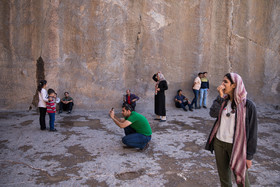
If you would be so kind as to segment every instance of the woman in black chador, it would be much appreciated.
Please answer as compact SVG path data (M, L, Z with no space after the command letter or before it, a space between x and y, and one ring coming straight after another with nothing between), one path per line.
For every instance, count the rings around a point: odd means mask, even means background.
M153 75L153 79L156 83L155 88L155 114L157 115L155 119L156 120L160 120L160 122L165 122L166 120L166 115L165 98L165 90L169 89L168 88L167 82L165 79L164 75L160 72L157 73Z

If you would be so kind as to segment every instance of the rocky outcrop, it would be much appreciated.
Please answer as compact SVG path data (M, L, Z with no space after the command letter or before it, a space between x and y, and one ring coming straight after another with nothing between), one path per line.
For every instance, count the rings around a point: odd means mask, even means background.
M167 102L170 106L177 89L181 88L189 99L193 97L191 86L196 74L200 71L208 71L210 80L210 96L208 101L209 105L216 94L216 86L221 83L224 74L231 71L239 73L243 77L249 96L257 103L280 104L280 77L279 73L280 59L280 1L276 0L244 1L236 0L186 1L182 0L174 1L148 0L139 1L133 0L103 0L91 1L71 0L67 1L51 0L39 0L35 1L27 0L18 1L14 0L1 0L0 5L0 68L0 107L5 110L14 109L28 109L36 92L38 77L44 75L48 82L48 88L54 88L61 98L66 89L75 100L75 107L82 109L103 109L120 105L125 88L129 88L141 97L138 106L144 108L148 106L153 107L153 97L154 83L151 78L153 74L159 70L163 72L169 84L169 89L167 93ZM44 67L38 68L38 62L42 62Z

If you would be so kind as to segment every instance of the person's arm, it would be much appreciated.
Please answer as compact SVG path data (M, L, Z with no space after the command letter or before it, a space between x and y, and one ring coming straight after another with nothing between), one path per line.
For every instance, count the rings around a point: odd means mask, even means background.
M65 99L64 96L61 100L62 103L65 104L67 103L65 103Z
M195 84L199 83L198 82L196 78L195 78L192 88L196 85Z
M126 120L123 118L119 118L115 115L114 114L114 118L118 121L122 123Z
M177 102L181 103L181 101L176 97L178 96L175 96L174 101Z
M160 82L158 88L159 86L158 90L159 89L158 91L161 91L168 90L168 86L166 81L162 81Z
M73 98L72 97L68 98L71 100L67 101L67 104L71 102L73 102Z
M191 103L188 98L184 97L184 99L188 104L192 104Z
M114 111L115 110L110 110L110 113L109 114L112 119L116 125L117 125L121 128L124 128L132 124L130 121L126 120L121 120L115 116Z
M210 111L209 113L211 117L216 118L219 116L219 112L221 108L222 103L226 100L225 99L219 96L217 96L217 97L213 102L212 106L210 107Z
M42 89L40 93L42 97L43 101L48 102L48 95L46 90L44 89Z
M134 97L133 98L131 102L135 102L139 100L139 97L134 94L130 95Z
M246 121L247 125L246 124L247 129L245 130L250 131L246 133L247 135L247 157L246 155L247 163L247 168L250 168L252 164L253 155L255 154L257 145L257 128L258 130L257 121L257 113L256 108L253 102L247 100L246 107L246 115L248 115L248 121Z
M127 96L125 95L123 95L123 101L124 103L127 102L127 98L126 100Z

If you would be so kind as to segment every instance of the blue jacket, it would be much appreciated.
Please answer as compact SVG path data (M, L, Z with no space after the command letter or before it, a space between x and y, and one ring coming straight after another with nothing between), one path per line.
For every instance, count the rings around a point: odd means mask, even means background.
M135 99L139 100L139 97L134 94L130 94L130 99L131 101ZM128 95L126 94L126 99L125 100L126 103L128 103ZM131 102L133 104L134 102ZM135 101L136 102L136 101Z

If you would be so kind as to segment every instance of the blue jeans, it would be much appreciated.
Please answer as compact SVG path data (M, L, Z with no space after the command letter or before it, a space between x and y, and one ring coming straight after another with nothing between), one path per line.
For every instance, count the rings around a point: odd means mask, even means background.
M206 106L207 92L208 89L206 88L201 88L200 91L200 107L205 106ZM202 106L202 102L203 100L203 104Z
M195 104L195 108L197 108L197 102L199 94L199 90L197 90L193 89L193 92L195 96L193 100L192 101L191 105L193 108L193 104Z
M55 117L55 113L48 113L49 115L49 120L50 130L54 130L54 125Z
M151 136L146 136L142 134L136 132L132 127L128 126L129 127L124 128L125 135L127 135L122 138L122 142L129 147L131 147L143 149L146 145L151 139Z
M175 106L178 108L186 108L184 107L188 105L189 109L192 109L192 105L187 103L189 102L187 100L186 102L178 103L180 102L175 102Z

